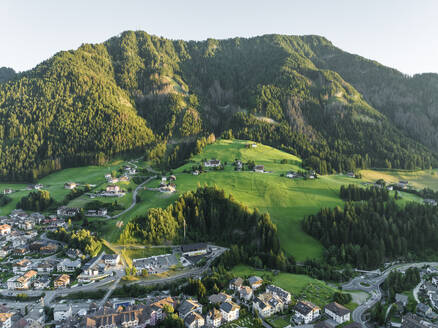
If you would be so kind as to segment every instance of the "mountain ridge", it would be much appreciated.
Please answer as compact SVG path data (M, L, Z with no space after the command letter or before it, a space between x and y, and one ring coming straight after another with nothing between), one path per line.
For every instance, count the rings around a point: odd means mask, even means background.
M168 140L188 137L198 138L211 133L232 135L264 142L302 156L306 164L323 174L372 166L411 169L435 166L438 134L434 121L438 112L435 107L435 74L418 77L413 82L397 71L342 51L325 38L317 36L290 36L271 34L257 37L199 41L171 40L141 32L127 31L100 44L83 44L76 50L62 51L28 71L23 72L0 84L0 176L4 179L32 179L67 165L96 164L120 152L133 151L146 153L160 145L164 145L164 156L179 156L177 147L169 145ZM366 82L360 78L365 73Z

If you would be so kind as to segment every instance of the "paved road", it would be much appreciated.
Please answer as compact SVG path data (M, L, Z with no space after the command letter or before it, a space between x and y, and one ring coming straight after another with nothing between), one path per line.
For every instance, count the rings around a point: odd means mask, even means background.
M153 179L157 178L155 177L157 176L153 176L149 178L136 187L136 188L133 193L133 199L131 205L126 209L120 213L111 217L107 218L110 219L114 219L119 217L123 215L129 211L136 205L137 199L136 199L138 191L147 183Z
M353 311L352 316L353 321L365 326L365 322L362 317L364 313L374 306L375 304L381 300L382 296L382 292L380 287L387 277L391 271L396 270L405 270L411 267L422 267L426 265L437 266L438 262L420 262L416 263L398 264L391 266L378 275L373 278L368 278L364 276L357 277L353 279L349 282L343 285L343 290L361 290L370 293L371 297L364 303L360 305ZM416 288L419 288L419 284Z

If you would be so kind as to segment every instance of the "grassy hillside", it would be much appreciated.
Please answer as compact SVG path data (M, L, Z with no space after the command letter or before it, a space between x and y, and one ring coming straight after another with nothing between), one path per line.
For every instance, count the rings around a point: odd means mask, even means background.
M175 170L178 193L196 189L200 185L216 185L230 193L237 199L250 207L269 212L273 221L277 225L281 244L287 253L295 256L298 261L302 261L308 258L321 258L323 248L320 243L302 231L300 223L304 216L315 213L322 207L342 206L343 202L339 197L339 189L342 184L358 183L362 181L340 175L322 176L315 180L308 180L300 179L292 180L279 175L292 170L299 170L300 159L294 156L265 145L258 144L257 148L245 148L249 141L233 140L220 140L215 143L206 147L202 153L192 158L191 162ZM179 196L175 194L165 194L144 190L139 194L142 200L135 209L123 218L125 222L152 207L163 207L173 202ZM216 158L227 164L224 171L212 171L196 176L182 172L200 163L204 158ZM246 161L253 160L258 164L265 164L265 169L273 173L258 173L247 171L235 171L231 163L237 158ZM104 235L112 242L117 241L120 230L115 227L115 222L111 222ZM419 199L418 197L410 195L404 195L403 201ZM158 187L159 180L150 182L146 187ZM280 160L286 160L288 164L280 164Z
M409 184L418 189L429 188L434 190L438 190L438 171L435 169L431 170L406 171L402 170L361 170L361 173L364 180L374 181L380 178L384 179L386 182L395 183L399 182L401 180L407 180Z

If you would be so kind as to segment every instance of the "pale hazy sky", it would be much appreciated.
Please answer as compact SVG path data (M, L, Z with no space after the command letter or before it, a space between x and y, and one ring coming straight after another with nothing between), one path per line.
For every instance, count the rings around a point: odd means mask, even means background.
M375 60L409 74L425 72L438 72L438 0L281 0L215 0L125 0L121 1L105 0L0 0L0 66L7 66L19 71L27 70L61 50L75 49L83 43L101 42L125 30L143 30L149 33L174 39L197 40L212 38L246 37L271 33L295 35L312 34L322 35L344 50Z

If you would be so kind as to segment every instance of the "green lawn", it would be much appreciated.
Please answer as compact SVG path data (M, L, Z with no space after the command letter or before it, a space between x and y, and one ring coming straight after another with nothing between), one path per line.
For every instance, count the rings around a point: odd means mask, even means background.
M295 299L303 299L308 300L321 307L325 305L331 301L334 294L337 290L324 282L305 275L286 273L280 273L274 276L273 272L256 270L248 266L242 265L238 265L233 268L232 271L235 275L244 278L246 278L252 275L257 275L263 278L264 280L269 281L278 286L290 292Z

